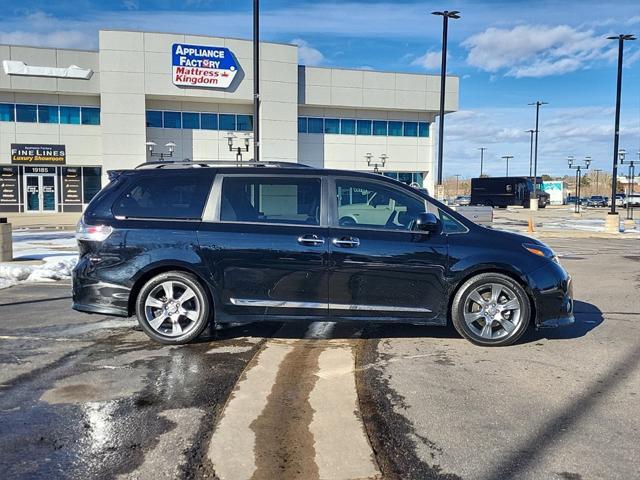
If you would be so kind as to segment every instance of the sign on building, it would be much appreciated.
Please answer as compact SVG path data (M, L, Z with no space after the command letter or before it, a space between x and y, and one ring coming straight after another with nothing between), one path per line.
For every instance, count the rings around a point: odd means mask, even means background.
M238 72L238 65L233 55L229 49L222 47L203 46L183 44L172 44L172 73L174 85L183 86L215 88L225 89L229 87Z
M546 181L542 183L542 190L550 195L550 205L562 205L564 201L564 181Z
M21 164L25 165L36 164L63 165L66 163L66 152L65 145L33 144L11 144L11 160L12 164Z

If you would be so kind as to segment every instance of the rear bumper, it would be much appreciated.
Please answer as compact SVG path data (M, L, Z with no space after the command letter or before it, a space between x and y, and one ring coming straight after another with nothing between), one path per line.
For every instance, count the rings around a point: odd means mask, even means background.
M572 279L561 265L550 261L547 266L542 267L529 274L530 286L532 290L536 313L535 323L538 328L550 328L564 326L574 323L573 306L573 294Z
M131 289L125 286L98 280L92 276L93 268L86 258L81 258L73 271L72 282L72 287L73 309L84 312L125 317L130 316L130 307L129 302Z

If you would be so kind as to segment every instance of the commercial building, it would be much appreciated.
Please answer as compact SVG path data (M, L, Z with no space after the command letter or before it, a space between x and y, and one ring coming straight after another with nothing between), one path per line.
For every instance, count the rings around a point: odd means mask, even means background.
M162 159L235 160L239 150L244 160L252 159L253 99L252 41L191 35L105 30L99 32L99 50L92 51L0 45L0 212L80 212L105 181L107 170L135 167L145 161ZM435 131L434 122L439 106L439 76L429 75L299 66L297 45L262 42L261 47L261 160L291 161L332 168L369 171L376 169L390 176L433 189ZM449 77L444 106L448 113L458 108L458 77Z

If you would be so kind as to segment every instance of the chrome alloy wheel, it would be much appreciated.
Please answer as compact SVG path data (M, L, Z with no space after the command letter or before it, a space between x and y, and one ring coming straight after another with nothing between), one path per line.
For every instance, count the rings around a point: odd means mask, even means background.
M486 340L497 340L510 336L519 326L521 322L521 311L522 307L519 300L514 291L504 285L496 283L486 283L474 289L467 297L463 313L466 324L473 333Z
M201 306L194 290L184 283L174 280L168 280L156 286L148 295L145 301L144 313L147 323L158 333L164 336L175 337L189 333L195 326L200 314Z

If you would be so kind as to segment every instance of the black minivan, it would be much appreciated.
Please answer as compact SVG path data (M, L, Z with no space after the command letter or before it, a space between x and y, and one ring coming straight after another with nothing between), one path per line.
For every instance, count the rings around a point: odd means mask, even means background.
M77 227L80 258L73 274L73 308L85 312L121 316L136 315L141 326L151 339L167 344L184 344L196 338L210 322L233 323L267 320L288 321L376 321L439 325L451 322L460 334L475 344L489 346L507 345L516 341L532 322L539 328L573 323L572 281L550 248L535 239L479 226L420 191L379 174L310 168L299 164L276 162L245 162L237 165L218 162L149 162L135 169L111 172L111 182L91 201Z

